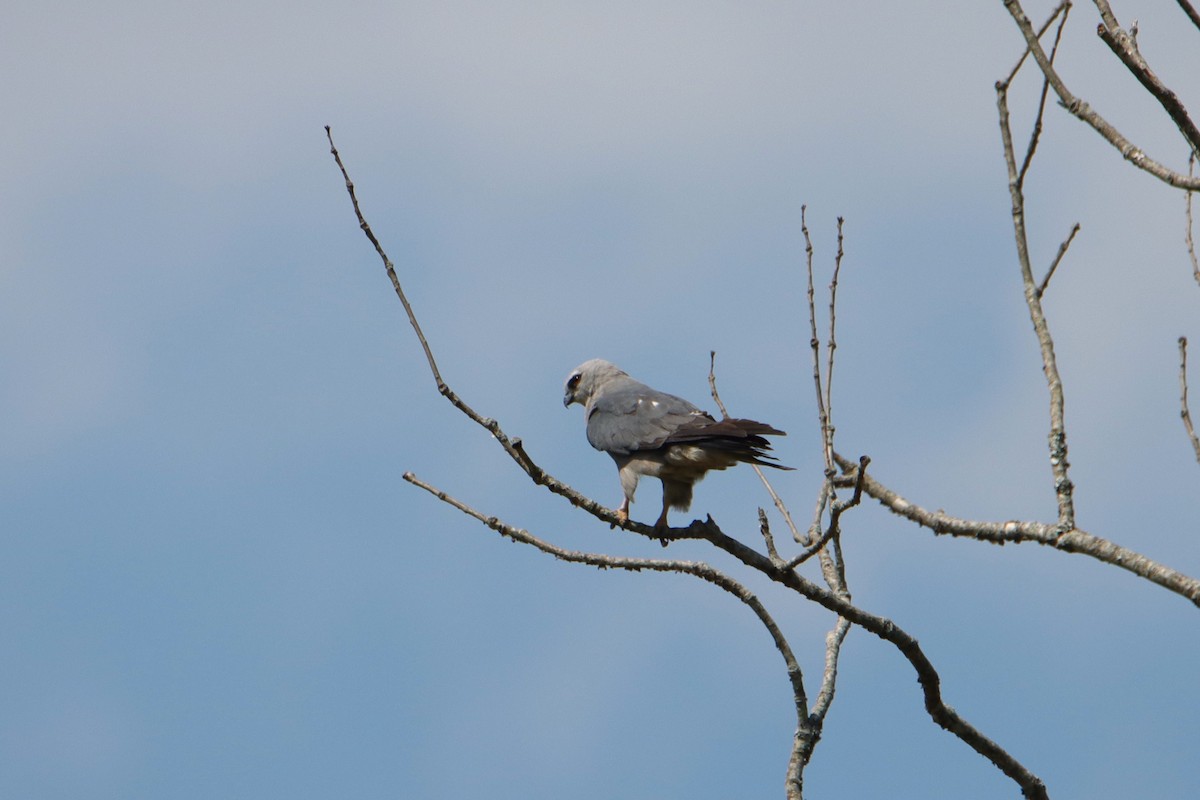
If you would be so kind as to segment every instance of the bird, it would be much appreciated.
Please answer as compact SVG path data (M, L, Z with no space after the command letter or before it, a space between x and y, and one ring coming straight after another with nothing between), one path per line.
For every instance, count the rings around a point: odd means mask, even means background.
M786 470L793 468L774 463L776 458L766 453L772 448L765 435L786 435L783 431L755 420L727 418L719 420L682 398L656 390L638 381L612 363L601 359L590 359L571 371L564 384L564 407L579 404L585 407L587 438L593 448L608 453L616 463L624 497L615 514L624 526L641 475L660 478L663 489L663 510L654 525L656 531L666 530L669 508L686 511L692 502L694 485L710 470L723 470L742 462Z

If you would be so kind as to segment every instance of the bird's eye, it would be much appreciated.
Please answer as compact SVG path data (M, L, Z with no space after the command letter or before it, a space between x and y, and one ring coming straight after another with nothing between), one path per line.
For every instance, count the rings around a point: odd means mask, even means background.
M581 379L581 375L577 373L572 375L571 375L567 383L568 388L572 390L576 389Z

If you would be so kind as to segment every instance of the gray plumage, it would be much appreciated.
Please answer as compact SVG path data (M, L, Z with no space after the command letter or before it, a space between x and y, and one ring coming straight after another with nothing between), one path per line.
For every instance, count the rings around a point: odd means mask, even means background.
M663 483L663 510L654 527L666 529L668 508L689 509L694 486L708 470L722 470L742 462L783 469L767 452L772 448L765 435L786 435L769 425L748 419L715 419L686 400L656 390L637 381L608 361L592 358L572 371L565 384L564 407L577 402L585 407L588 441L594 448L608 453L617 462L624 498L616 514L625 522L640 476L658 477Z

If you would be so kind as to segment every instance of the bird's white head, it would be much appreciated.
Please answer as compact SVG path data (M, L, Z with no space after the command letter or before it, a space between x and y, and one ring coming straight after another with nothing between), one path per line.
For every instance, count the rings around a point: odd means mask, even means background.
M578 366L567 377L564 388L564 406L568 407L575 402L586 406L600 385L614 378L628 375L611 362L600 359L591 359Z

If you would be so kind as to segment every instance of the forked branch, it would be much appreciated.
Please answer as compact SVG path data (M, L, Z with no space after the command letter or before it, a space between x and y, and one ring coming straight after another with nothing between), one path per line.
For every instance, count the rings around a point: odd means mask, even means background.
M1044 373L1049 392L1050 429L1048 438L1050 461L1058 507L1058 526L1063 532L1075 528L1073 484L1070 478L1064 408L1064 392L1055 354L1053 341L1042 305L1042 296L1052 274L1074 235L1075 229L1060 247L1059 255L1040 284L1034 280L1025 221L1024 183L1030 162L1038 144L1040 129L1035 127L1020 168L1014 149L1007 100L1009 85L1021 61L1006 80L997 82L996 89L1003 152L1008 171L1009 190L1012 203L1012 220L1018 260L1026 302L1040 349ZM1051 68L1066 17L1064 4L1057 9L1051 19L1063 10L1054 47L1047 61ZM1039 104L1038 120L1046 98L1044 87ZM1035 37L1030 50L1036 45L1041 53L1040 45Z
M1004 4L1026 41L1028 49L1063 107L1070 113L1090 126L1128 161L1135 166L1174 187L1193 190L1200 189L1200 179L1182 174L1149 157L1145 152L1130 141L1086 102L1072 93L1054 67L1050 58L1040 44L1039 38L1018 0L1004 0Z
M1120 27L1106 0L1096 0L1103 21L1097 28L1097 34L1137 80L1159 103L1177 127L1194 152L1200 152L1200 132L1176 93L1166 86L1151 68L1138 49L1133 36Z
M813 751L822 733L825 720L835 695L841 646L850 628L849 623L840 616L826 638L825 666L817 703L808 717L806 728L797 730L789 763L789 774L802 769L811 759ZM799 555L786 562L785 569L792 570L815 554L819 554L823 573L830 590L846 596L844 571L836 566L826 547L839 531L838 521L842 512L856 503L836 504L829 528L817 541L813 542ZM795 538L798 543L801 538L789 511L759 465L752 465ZM777 549L765 511L759 507L760 528L771 564L777 568L785 564ZM708 378L711 394L723 417L729 417L728 412L719 394L715 374L715 351L710 351L710 369ZM823 486L828 486L830 482L827 476L823 481ZM862 493L857 491L856 498Z
M950 515L941 510L930 510L911 502L867 473L862 479L863 491L891 511L937 534L943 534L1001 545L1012 543L1035 543L1068 553L1077 553L1120 568L1159 585L1200 607L1200 581L1108 540L1079 529L1063 531L1056 525L1032 521L1011 520L1002 522L970 520ZM857 463L835 453L837 462L843 473L856 479L860 477Z
M776 648L784 659L793 695L793 704L797 713L797 739L816 739L811 732L807 711L808 705L801 668L787 640L776 622L757 596L744 586L719 570L703 562L625 557L569 550L552 544L524 530L511 526L494 516L486 515L447 493L420 479L410 472L403 474L404 480L432 494L440 500L474 518L505 537L532 547L565 562L589 565L601 569L617 569L634 572L672 572L693 576L714 585L735 597L753 612L770 635ZM788 797L800 798L803 763L797 762L789 766Z

